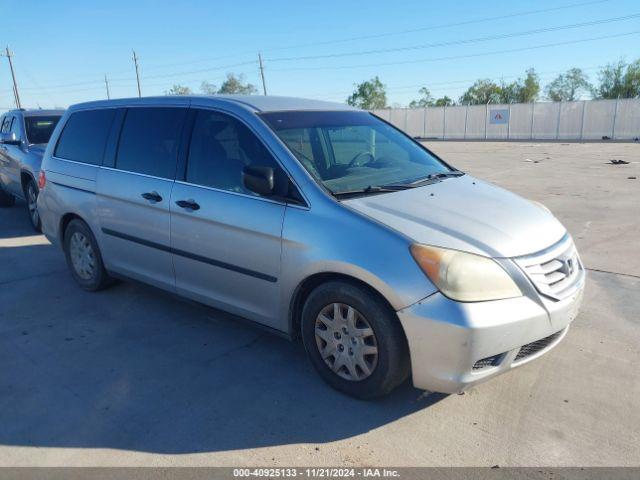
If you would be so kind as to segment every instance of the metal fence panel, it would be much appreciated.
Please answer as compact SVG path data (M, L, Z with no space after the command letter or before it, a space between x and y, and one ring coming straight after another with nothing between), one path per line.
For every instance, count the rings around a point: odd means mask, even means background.
M618 139L631 139L640 138L640 101L636 99L619 99L615 125L615 130L613 138Z
M532 134L531 129L531 124L532 114L534 107L533 103L527 104L512 104L509 121L509 139L530 139Z
M391 109L376 109L378 110L374 110L371 112L377 116L378 116L386 121L390 121L390 115Z
M487 132L486 139L507 139L509 134L509 120L510 116L509 114L510 106L507 104L490 104L486 107L487 113L487 125L486 130Z
M385 109L372 112L413 136L418 137L446 139L521 139L598 140L604 137L627 140L640 137L640 99L621 99L619 100L599 100L555 103L543 102L530 104L457 106L453 107L433 107L414 109Z
M486 107L483 105L474 105L468 107L467 117L466 134L465 138L470 139L481 139L485 138L485 127Z
M601 139L605 136L611 138L613 134L613 123L617 100L600 100L602 101L587 102L586 106L584 130L584 139Z
M558 138L568 140L573 140L580 139L581 136L583 113L585 102L561 102L560 124L558 130Z
M444 107L431 107L426 109L426 119L425 138L443 138L444 130Z
M464 129L465 117L467 113L467 106L454 106L452 107L446 107L444 114L444 121L445 126L444 139L464 139Z
M424 137L425 117L425 109L407 109L407 125L405 131L408 134L414 137Z
M406 109L390 109L390 116L388 121L400 129L405 130L406 126Z
M533 117L533 138L538 139L556 139L560 105L557 103L539 103L535 105L535 109Z

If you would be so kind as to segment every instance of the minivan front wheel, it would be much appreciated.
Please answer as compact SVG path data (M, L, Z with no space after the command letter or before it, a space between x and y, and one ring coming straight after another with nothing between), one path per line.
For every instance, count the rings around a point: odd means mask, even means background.
M90 291L96 291L104 288L111 284L112 280L104 267L100 251L97 243L89 227L82 220L74 219L69 222L64 234L64 250L67 263L76 282L84 289Z
M379 296L364 287L344 281L333 281L319 286L308 297L302 310L302 337L305 348L314 366L323 378L333 387L356 398L367 399L387 394L404 381L409 374L409 355L404 333L395 314Z

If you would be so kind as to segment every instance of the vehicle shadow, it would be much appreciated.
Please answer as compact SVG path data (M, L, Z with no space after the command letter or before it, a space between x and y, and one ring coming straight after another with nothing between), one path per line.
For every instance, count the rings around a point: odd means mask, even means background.
M131 283L120 283L105 291L91 294L80 290L72 281L59 248L48 245L0 247L0 265L13 265L3 273L0 298L0 444L25 446L107 448L163 453L185 453L232 450L300 443L322 443L352 437L410 415L445 398L435 393L427 397L407 383L385 398L365 402L346 397L325 385L310 365L299 342L292 342L235 320L220 312L185 302L155 289ZM21 233L22 225L0 230L0 238ZM0 211L0 222L19 219ZM28 228L26 214L22 220Z

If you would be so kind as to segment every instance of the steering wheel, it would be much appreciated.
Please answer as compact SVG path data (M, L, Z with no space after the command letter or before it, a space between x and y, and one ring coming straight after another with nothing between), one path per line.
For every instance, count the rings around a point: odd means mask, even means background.
M374 155L369 151L361 151L353 157L351 161L349 162L348 167L349 168L357 166L362 166L375 160ZM366 156L370 157L368 161L362 161Z

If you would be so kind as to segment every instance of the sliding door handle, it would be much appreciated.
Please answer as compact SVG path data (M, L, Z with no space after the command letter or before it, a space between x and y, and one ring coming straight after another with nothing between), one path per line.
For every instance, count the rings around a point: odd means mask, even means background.
M155 191L150 192L142 193L141 196L145 199L154 202L158 202L162 201L162 197Z
M185 209L194 211L200 209L200 205L190 198L189 200L179 200L175 202L178 206Z

